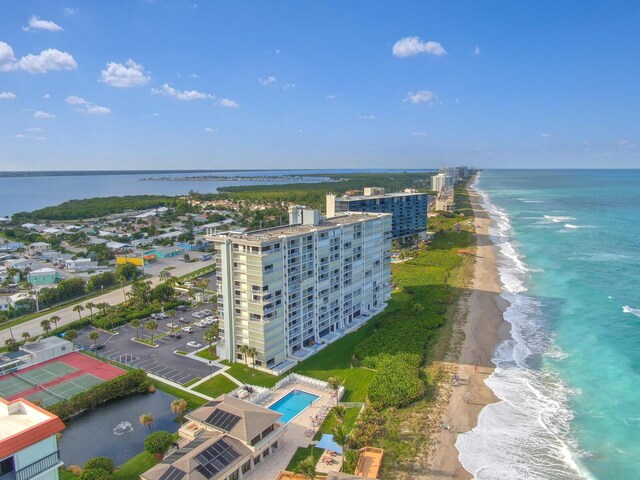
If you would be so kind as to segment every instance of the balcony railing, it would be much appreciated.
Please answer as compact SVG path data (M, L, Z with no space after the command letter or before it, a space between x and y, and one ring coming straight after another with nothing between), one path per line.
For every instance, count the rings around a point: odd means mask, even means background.
M61 463L58 450L53 453L29 465L16 471L15 476L16 480L28 480L40 474L45 471L54 467Z

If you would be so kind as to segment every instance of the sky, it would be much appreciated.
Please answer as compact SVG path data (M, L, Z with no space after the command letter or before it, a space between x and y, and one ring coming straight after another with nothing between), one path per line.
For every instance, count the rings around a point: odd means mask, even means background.
M0 0L0 170L339 168L433 168L444 165L465 164L486 168L568 167L573 168L640 168L640 5L636 2L510 1L296 1L112 0L108 1Z

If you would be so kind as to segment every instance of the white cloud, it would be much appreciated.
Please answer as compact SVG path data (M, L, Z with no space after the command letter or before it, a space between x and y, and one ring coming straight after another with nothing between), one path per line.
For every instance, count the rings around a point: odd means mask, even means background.
M216 129L209 127L205 127L204 130L205 133L212 133L217 132L220 130L216 128Z
M361 115L356 118L363 120L372 120L376 118L375 115Z
M167 96L183 101L197 100L208 99L215 99L215 96L202 92L195 90L187 90L181 91L176 89L165 83L161 88L152 88L151 91L152 94L157 95Z
M7 91L3 91L1 92L0 93L0 99L9 100L11 100L17 98L17 96L12 92Z
M22 139L26 139L27 137L26 135L22 134L16 134L11 136L13 137L11 138Z
M98 115L105 114L110 114L111 110L107 107L97 105L81 97L77 96L70 95L65 98L65 103L72 105L78 105L84 107L77 110L84 113Z
M474 48L473 55L477 56L481 54L480 48L481 47L477 46Z
M156 113L152 113L151 116L155 117L159 117L160 115L159 113L155 112Z
M33 117L37 119L51 119L56 117L56 115L43 111L39 110L34 113Z
M30 132L42 132L46 131L42 128L40 127L35 127L31 128L25 128L25 131Z
M284 83L283 90L286 90L284 91L295 89L296 85L292 83L286 83L285 85Z
M548 133L544 132L539 135L543 138L548 138L552 136Z
M35 140L40 141L46 141L47 139L47 137L41 136L37 136L39 137L35 137L34 136Z
M51 70L76 70L77 64L73 58L69 53L60 51L56 49L50 49L44 50L37 55L29 54L16 61L12 47L6 43L0 41L0 71L24 70L32 74L36 74L45 73Z
M150 81L150 76L144 71L144 67L129 58L124 64L115 62L109 62L104 70L101 71L101 76L100 81L110 86L118 88L126 88L143 86Z
M413 131L415 132L411 132L410 135L415 136L425 136L426 134L426 132L424 131Z
M434 105L434 103L438 101L438 98L432 91L424 90L413 92L408 92L407 97L402 102L409 102L415 104L426 103L430 105Z
M337 98L337 96L333 94L329 94L331 95L326 95L325 98L329 100L333 100Z
M78 9L75 8L65 7L63 10L64 15L69 16L70 16L74 15L78 13Z
M618 149L627 151L632 150L634 150L637 146L637 144L627 139L622 139L615 141L614 144Z
M22 27L24 31L39 30L45 30L53 32L58 32L63 31L63 28L52 21L43 20L36 16L33 16L29 19L28 26Z
M261 79L258 80L261 85L266 86L271 85L276 83L277 81L276 77L272 76L268 76L267 78Z
M193 73L188 76L191 78L195 78L195 79L199 78L199 75L195 73Z
M234 101L230 99L224 98L217 100L217 104L223 107L230 108L238 108L239 104Z
M45 93L42 98L44 99L48 99L52 96L50 94L46 93Z
M405 57L417 55L423 53L438 56L446 55L447 53L440 43L435 41L422 41L417 35L412 37L405 37L395 43L392 50L394 56L401 57Z

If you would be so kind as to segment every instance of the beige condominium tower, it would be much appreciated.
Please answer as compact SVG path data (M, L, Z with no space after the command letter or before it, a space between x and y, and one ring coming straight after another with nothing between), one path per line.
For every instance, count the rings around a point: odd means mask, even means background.
M256 349L255 366L259 368L281 373L367 321L373 315L385 308L391 289L390 254L392 237L391 214L348 212L329 218L322 218L317 210L296 206L289 209L290 225L243 233L230 232L207 237L214 244L217 267L218 306L221 313L221 334L220 355L231 361L245 361L239 349L246 344Z

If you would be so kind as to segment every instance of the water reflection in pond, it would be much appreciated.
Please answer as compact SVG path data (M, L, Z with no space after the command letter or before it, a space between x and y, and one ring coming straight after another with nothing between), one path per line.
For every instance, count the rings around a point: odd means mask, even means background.
M175 415L171 412L170 404L176 397L159 390L152 394L136 395L115 401L99 407L69 422L61 437L60 444L61 457L67 467L74 464L83 465L87 460L99 456L107 456L113 460L115 465L120 465L144 450L144 441L150 430L139 423L139 416L145 413L152 413L154 417L153 431L164 430L175 432L180 426L174 421Z

